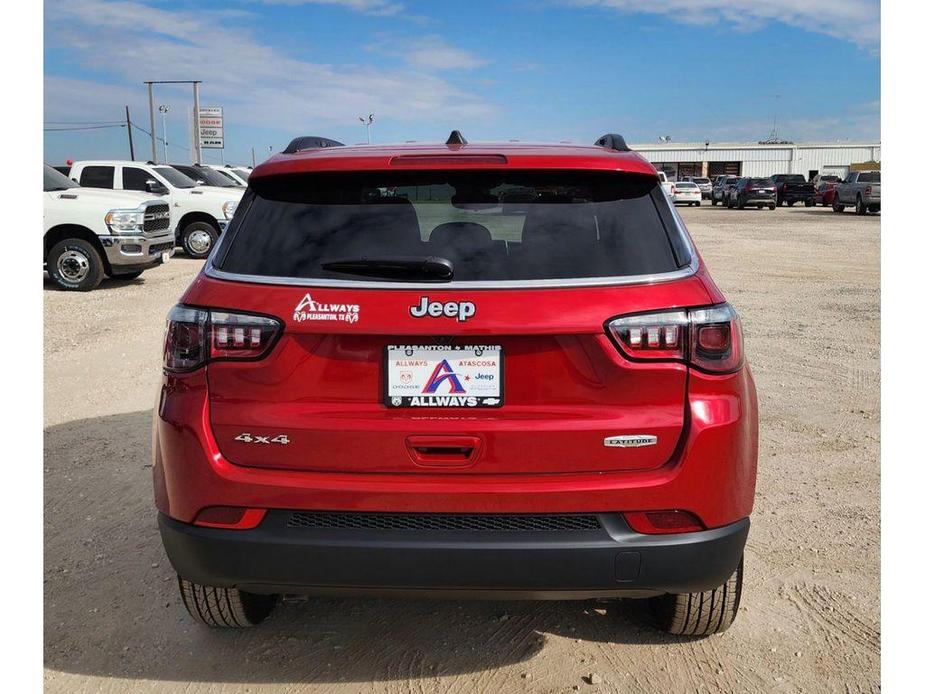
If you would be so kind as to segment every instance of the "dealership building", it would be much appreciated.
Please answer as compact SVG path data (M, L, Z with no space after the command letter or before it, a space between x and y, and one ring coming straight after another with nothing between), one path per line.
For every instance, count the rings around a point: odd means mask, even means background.
M677 180L685 176L701 176L732 175L764 177L782 173L804 174L808 179L818 174L834 174L844 177L851 168L879 168L880 156L880 143L837 142L833 143L726 143L722 142L676 143L670 141L653 144L635 144L629 146L648 159L656 168L665 172L669 180Z

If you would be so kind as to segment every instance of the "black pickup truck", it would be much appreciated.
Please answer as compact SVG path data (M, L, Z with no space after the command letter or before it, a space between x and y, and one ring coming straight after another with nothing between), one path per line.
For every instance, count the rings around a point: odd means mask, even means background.
M808 207L815 206L815 188L811 182L807 182L805 177L801 174L775 174L770 177L776 189L778 205L786 204L791 207L797 202L802 202Z

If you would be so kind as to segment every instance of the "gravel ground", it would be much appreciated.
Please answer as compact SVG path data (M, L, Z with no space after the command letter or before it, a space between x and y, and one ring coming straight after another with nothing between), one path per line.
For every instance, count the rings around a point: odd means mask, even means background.
M61 293L45 279L45 676L47 692L344 692L783 691L867 692L879 690L879 219L805 208L734 211L706 206L681 211L714 277L741 313L761 406L761 453L756 506L747 551L743 606L735 625L724 635L691 642L665 636L648 627L642 603L627 601L604 607L594 603L450 602L327 599L285 604L259 629L241 633L209 631L194 624L184 612L154 524L150 475L150 412L158 379L163 318L202 264L180 257L132 282L108 281L91 294Z

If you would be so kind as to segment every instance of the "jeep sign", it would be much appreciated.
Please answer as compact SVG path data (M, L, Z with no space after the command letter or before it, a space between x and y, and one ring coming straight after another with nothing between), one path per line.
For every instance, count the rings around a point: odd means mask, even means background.
M202 148L224 149L223 119L223 111L222 107L200 107L199 112L199 134L200 144Z

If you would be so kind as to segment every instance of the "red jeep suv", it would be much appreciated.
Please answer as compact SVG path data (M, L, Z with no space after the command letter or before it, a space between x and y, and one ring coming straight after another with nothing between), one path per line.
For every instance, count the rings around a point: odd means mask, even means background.
M211 626L244 627L263 621L282 594L401 594L552 599L647 598L658 626L674 634L705 635L726 629L735 617L742 591L743 555L755 489L758 435L756 393L745 358L740 320L711 278L651 165L616 135L605 135L594 145L470 144L455 130L445 145L303 147L303 137L254 170L233 221L197 277L168 316L162 379L154 422L154 485L160 532L190 615Z

